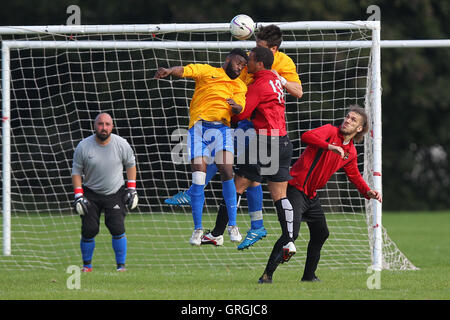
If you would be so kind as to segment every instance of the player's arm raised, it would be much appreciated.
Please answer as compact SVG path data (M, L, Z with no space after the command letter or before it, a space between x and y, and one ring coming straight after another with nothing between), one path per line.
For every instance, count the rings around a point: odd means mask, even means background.
M309 130L302 134L301 139L302 142L308 145L327 150L331 150L329 146L329 144L327 140L333 132L332 129L333 128L330 124L326 124L326 125L313 129Z
M287 92L293 96L297 98L301 98L303 95L302 85L296 82L286 81L286 83L284 86Z
M283 86L289 94L297 98L301 98L303 96L303 92L301 83L294 81L289 81L278 73L277 71L272 69L272 72L276 74L280 81Z

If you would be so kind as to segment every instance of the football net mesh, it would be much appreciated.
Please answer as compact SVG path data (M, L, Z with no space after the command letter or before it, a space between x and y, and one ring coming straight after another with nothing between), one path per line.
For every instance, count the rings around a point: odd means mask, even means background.
M186 79L153 80L157 68L199 63L205 63L219 67L231 48L238 45L226 31L208 32L197 31L169 33L63 34L2 35L2 40L23 40L31 42L53 41L56 45L43 48L19 48L10 50L11 154L11 256L0 256L1 267L8 269L47 268L51 269L81 264L80 241L81 219L70 209L73 198L71 174L73 152L79 142L93 133L93 120L99 112L109 112L114 119L115 133L128 140L136 154L138 176L137 187L140 201L138 209L126 217L126 231L128 242L127 264L130 268L188 266L202 267L219 266L264 268L274 243L281 233L273 203L265 185L263 212L268 236L247 250L238 251L226 233L224 247L191 247L188 242L193 228L190 206L174 207L163 204L165 199L190 186L191 177L189 164L173 162L171 152L181 140L176 130L187 129L189 104L194 90L194 81ZM300 135L307 130L329 123L338 125L343 119L350 104L360 104L371 114L368 88L370 84L370 48L313 48L282 45L281 50L294 60L305 92L301 99L286 95L286 109L288 132L294 147L293 163L306 146L300 141ZM319 193L329 226L330 236L323 248L319 268L365 268L371 264L372 239L371 204L360 195L342 172L338 172ZM283 30L283 43L299 41L362 41L371 39L371 30ZM111 240L103 215L92 262L95 267L113 267L115 263ZM55 48L58 41L75 42L86 40L125 43L171 43L170 48ZM222 195L220 178L217 174L205 189L204 226L212 229ZM384 232L384 267L391 269L410 269L414 267ZM363 144L357 144L359 167L371 186L371 139L369 134ZM303 268L309 235L307 225L303 222L297 242L298 252L286 267ZM244 237L250 223L244 194L238 214L238 225ZM205 42L204 48L176 48L178 43ZM249 50L255 43L252 37L246 45Z

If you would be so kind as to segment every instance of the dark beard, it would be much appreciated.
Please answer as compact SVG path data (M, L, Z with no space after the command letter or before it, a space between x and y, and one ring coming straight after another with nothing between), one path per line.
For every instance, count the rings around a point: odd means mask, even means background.
M101 133L97 132L95 132L97 138L102 141L106 141L110 136L110 134L104 134L102 135Z
M225 69L226 74L228 75L230 79L235 79L239 77L240 73L236 73L233 69L232 70L231 63L228 63L228 64Z

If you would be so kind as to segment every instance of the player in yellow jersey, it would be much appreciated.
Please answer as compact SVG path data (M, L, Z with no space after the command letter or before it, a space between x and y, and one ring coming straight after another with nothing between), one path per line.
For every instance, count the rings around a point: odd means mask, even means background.
M282 31L277 25L269 25L264 27L260 27L255 36L256 38L256 45L262 47L266 47L270 49L274 55L274 61L272 67L272 71L278 75L284 87L289 94L297 98L301 98L303 94L301 83L296 68L296 66L292 59L284 53L279 51L282 41ZM248 85L253 82L253 75L248 73L246 67L241 74L240 78Z
M191 204L194 223L194 229L189 244L199 246L203 235L202 216L204 201L204 188L206 180L206 172L207 164L214 160L221 174L223 195L228 216L228 231L230 235L231 241L238 242L242 241L236 222L237 205L236 192L233 175L234 148L232 131L229 126L232 114L239 114L245 106L245 95L248 88L239 77L247 63L248 55L241 49L233 49L227 56L222 66L218 68L205 64L191 64L169 68L159 68L154 76L157 80L171 75L180 78L185 77L195 79L195 88L189 110L190 116L188 142L188 148L190 156L192 173ZM228 102L230 98L238 104L231 107Z

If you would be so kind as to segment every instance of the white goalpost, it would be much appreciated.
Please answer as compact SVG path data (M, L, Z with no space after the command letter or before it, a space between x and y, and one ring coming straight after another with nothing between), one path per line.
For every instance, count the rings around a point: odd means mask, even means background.
M264 215L269 235L248 250L239 253L230 241L222 248L205 247L193 248L187 243L193 226L189 207L171 207L164 204L165 199L190 185L189 166L171 162L171 151L174 146L174 131L187 127L189 102L193 91L193 82L187 79L155 81L152 77L158 67L202 63L219 66L228 51L236 47L251 49L255 44L254 40L240 41L231 40L227 23L200 24L90 26L0 27L2 46L2 222L3 254L0 261L6 269L24 269L28 267L55 268L82 263L79 251L80 221L70 207L73 195L70 177L73 151L79 141L92 134L92 122L98 112L110 112L114 120L117 133L129 141L136 153L138 172L139 211L127 215L126 225L129 242L128 264L135 267L203 266L263 267L280 230L267 189L264 198ZM302 132L327 123L340 124L349 105L356 103L364 107L369 115L372 132L357 146L359 167L371 187L382 192L381 61L380 23L375 21L356 21L352 22L309 22L275 23L283 30L282 48L296 63L305 94L300 100L287 96L286 112L289 135L294 144L294 160L305 147L299 139ZM344 268L372 266L373 270L392 269L415 269L414 265L399 251L382 226L382 206L376 200L364 200L341 172L335 175L320 193L331 234L323 249L320 268ZM213 227L221 194L220 182L214 179L206 189L204 224ZM93 261L94 265L114 265L106 228L101 228ZM303 265L309 235L303 223L298 241L300 250L288 267ZM243 234L249 222L245 199L238 215L238 224ZM409 46L420 45L405 41L395 44L391 42L386 46ZM428 42L431 47L444 44Z

